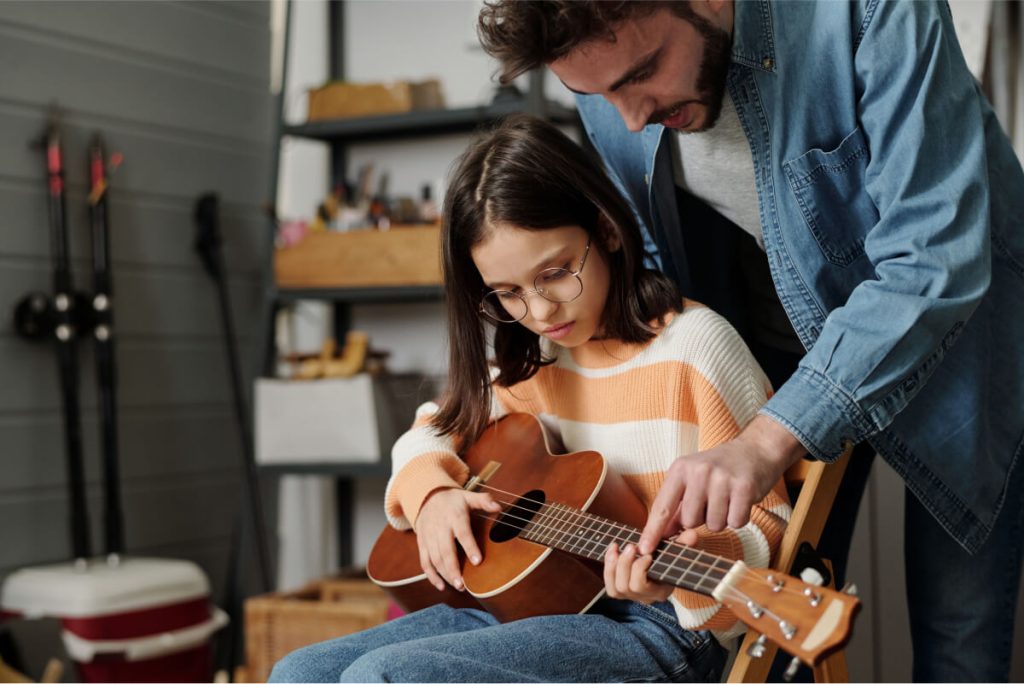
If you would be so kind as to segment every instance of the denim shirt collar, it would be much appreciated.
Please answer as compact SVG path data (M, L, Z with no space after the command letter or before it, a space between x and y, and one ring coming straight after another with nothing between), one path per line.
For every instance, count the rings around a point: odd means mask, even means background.
M773 73L777 67L770 5L768 0L734 0L734 13L732 59L736 63Z

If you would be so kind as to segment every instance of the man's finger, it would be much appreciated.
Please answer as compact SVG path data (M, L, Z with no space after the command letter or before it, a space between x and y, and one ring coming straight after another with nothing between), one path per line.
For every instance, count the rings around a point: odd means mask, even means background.
M676 522L679 502L686 488L685 480L680 469L671 466L667 472L666 478L652 504L649 516L641 535L638 545L641 554L651 554L664 535L665 529Z

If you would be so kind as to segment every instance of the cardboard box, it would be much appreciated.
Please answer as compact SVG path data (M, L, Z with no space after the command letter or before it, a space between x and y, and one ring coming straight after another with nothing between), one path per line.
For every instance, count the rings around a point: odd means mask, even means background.
M383 83L359 84L337 81L309 91L308 120L313 121L393 114L419 110L443 108L444 102L439 81L434 79L417 83L402 81Z
M356 230L345 232L316 232L308 234L296 245L275 250L274 259L275 279L279 288L297 288L374 287L439 285L442 281L440 259L440 226L394 227L387 231L369 230Z
M266 378L257 378L255 392L256 423L255 436L256 461L263 464L312 463L375 463L389 460L390 450L395 440L411 426L418 405L432 397L432 387L420 374L396 374L377 376L361 373L349 378L336 378L313 380L282 380Z

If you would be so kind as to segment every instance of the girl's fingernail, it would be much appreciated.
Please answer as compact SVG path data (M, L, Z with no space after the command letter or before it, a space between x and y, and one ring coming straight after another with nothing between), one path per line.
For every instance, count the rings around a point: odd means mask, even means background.
M475 565L479 564L481 560L479 556L478 556L473 555L471 559L471 562Z
M461 591L463 587L463 585L461 579L456 579L454 583L454 587L459 590Z

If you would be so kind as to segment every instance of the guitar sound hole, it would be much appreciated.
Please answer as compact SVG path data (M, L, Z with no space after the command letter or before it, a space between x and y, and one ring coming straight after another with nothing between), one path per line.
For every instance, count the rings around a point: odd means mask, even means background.
M539 490L532 490L521 497L502 513L491 528L489 536L490 540L497 543L505 542L518 536L544 503L545 499L544 491Z

